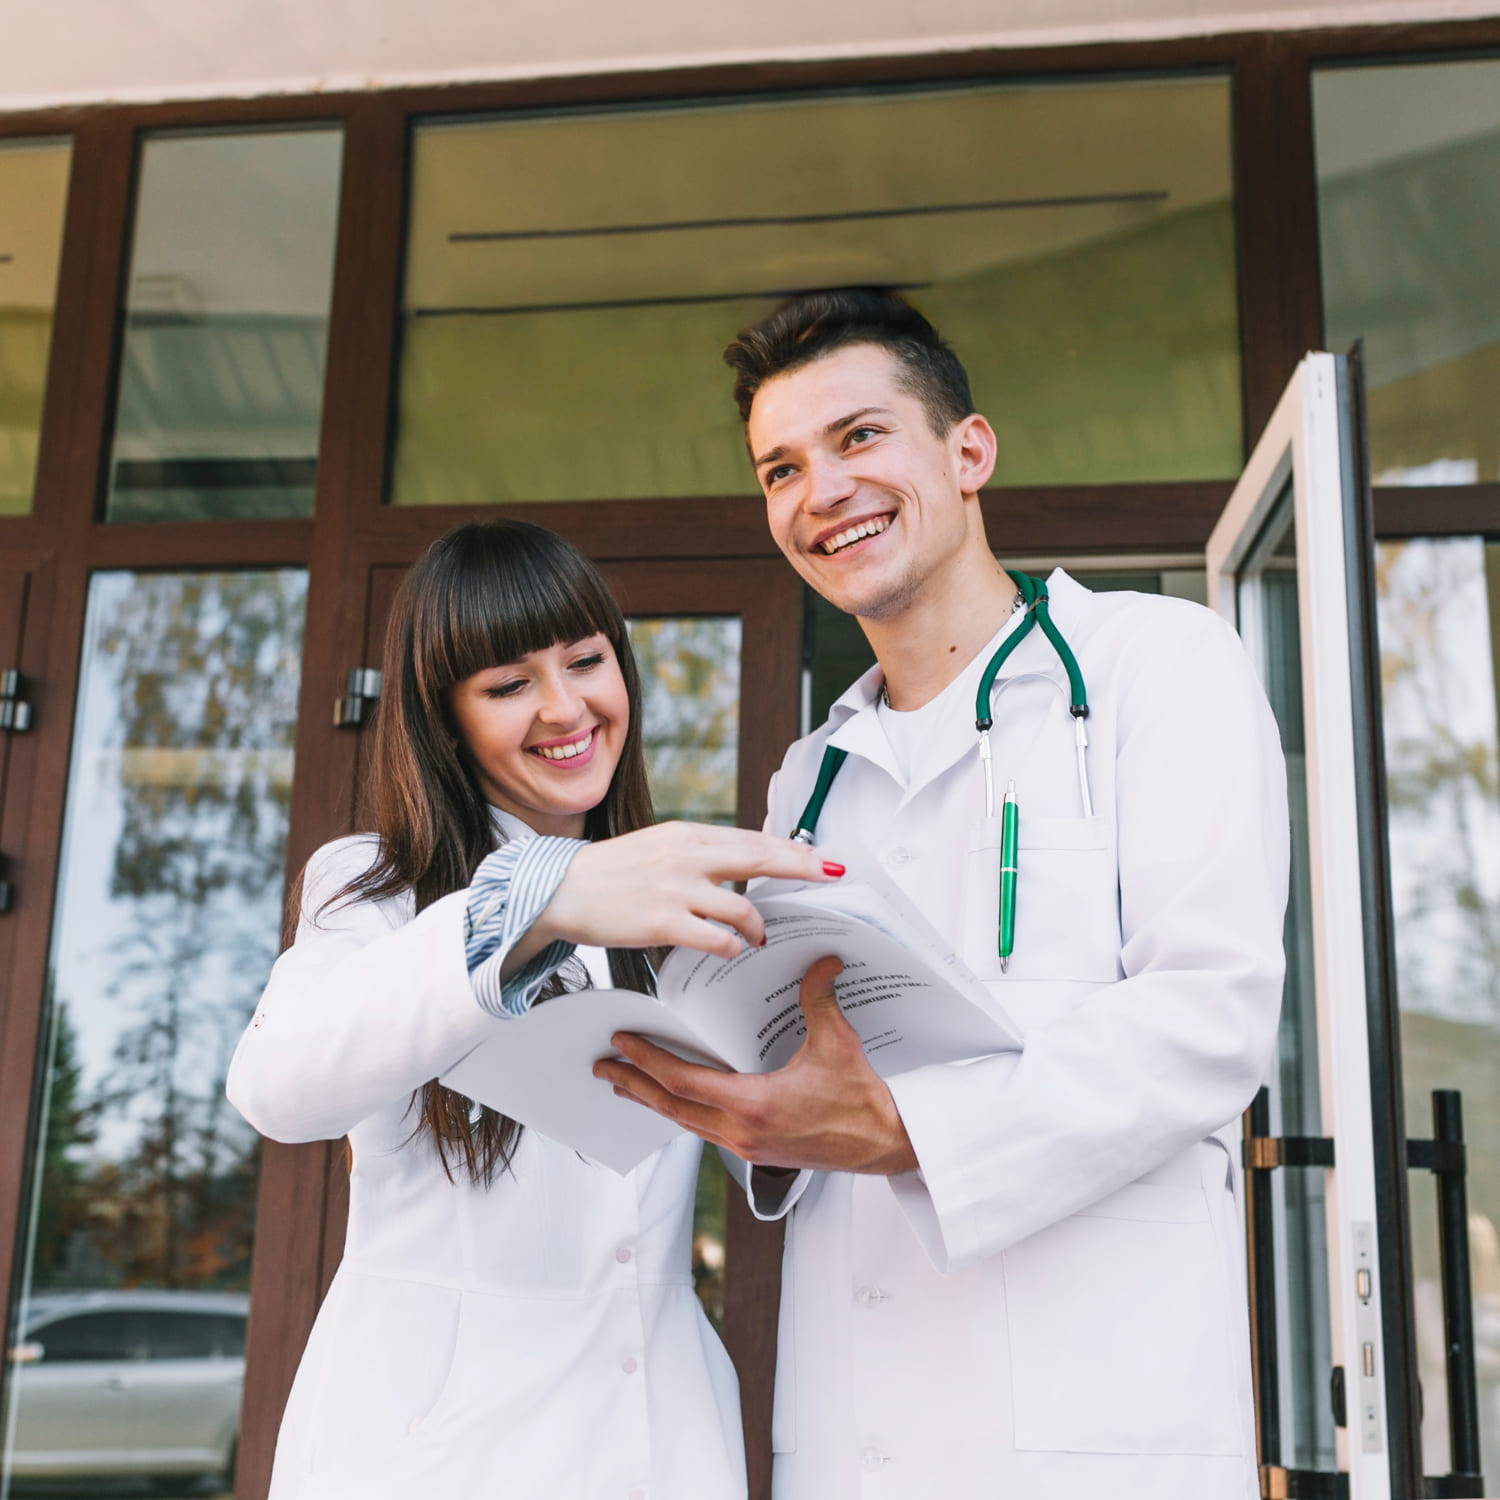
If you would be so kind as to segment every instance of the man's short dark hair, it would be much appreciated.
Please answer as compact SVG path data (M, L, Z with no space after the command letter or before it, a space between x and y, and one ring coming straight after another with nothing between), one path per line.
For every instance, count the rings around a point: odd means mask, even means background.
M724 360L735 373L734 394L742 420L747 422L755 395L765 382L851 345L868 344L887 350L900 364L899 385L922 403L933 431L940 437L974 411L967 374L957 356L923 315L897 294L877 288L845 288L804 293L790 298L760 323L744 330L724 351Z

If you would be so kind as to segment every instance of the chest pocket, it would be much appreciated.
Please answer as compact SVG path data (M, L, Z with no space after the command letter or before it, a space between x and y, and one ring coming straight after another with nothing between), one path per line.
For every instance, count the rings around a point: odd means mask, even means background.
M1005 975L1001 973L998 954L1001 818L979 819L971 828L964 887L964 958L979 978L997 982L1047 980L1111 982L1121 977L1117 864L1108 826L1102 817L1027 817L1023 812L1019 820L1014 950Z

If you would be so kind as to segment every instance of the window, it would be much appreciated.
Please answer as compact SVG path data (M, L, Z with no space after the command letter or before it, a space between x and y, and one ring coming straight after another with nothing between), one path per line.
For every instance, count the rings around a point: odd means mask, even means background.
M720 353L728 340L793 290L858 283L902 288L955 345L1000 436L999 484L1231 477L1241 461L1240 374L1227 80L1193 79L889 91L423 124L413 138L392 502L405 505L756 494Z
M152 136L142 148L106 510L110 522L301 516L312 512L320 424L342 149L342 132L327 127L261 132Z
M149 1358L159 1360L203 1359L231 1356L243 1357L245 1320L221 1314L150 1309L143 1314Z
M67 140L0 141L0 516L27 514L31 509L51 339L72 147Z
M43 1345L45 1362L115 1361L141 1358L144 1354L144 1330L141 1315L133 1311L104 1311L63 1318L35 1329L31 1338Z
M1341 353L1357 338L1365 339L1372 471L1375 484L1463 484L1500 479L1500 60L1331 69L1314 74L1315 133L1326 346Z

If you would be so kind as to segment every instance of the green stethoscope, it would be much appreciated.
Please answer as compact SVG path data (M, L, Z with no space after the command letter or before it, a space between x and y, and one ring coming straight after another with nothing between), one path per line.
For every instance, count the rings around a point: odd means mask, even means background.
M1009 633L988 661L979 683L976 697L975 722L984 777L986 819L995 817L995 792L990 740L996 679L1003 665L1036 625L1040 627L1067 673L1069 708L1075 727L1075 746L1083 817L1093 817L1086 761L1087 739L1085 723L1089 713L1085 684L1076 658L1051 618L1045 582L1019 572L1010 572L1026 614L1020 625ZM1014 919L1016 806L1012 787L1005 799L1005 834L1002 838L1001 950L1002 968L1010 953ZM849 751L828 745L825 750L813 791L791 836L796 841L813 845L817 825L833 783ZM1028 672L1009 679L1001 685L1001 691L1023 680L1038 679L1060 685L1044 673Z

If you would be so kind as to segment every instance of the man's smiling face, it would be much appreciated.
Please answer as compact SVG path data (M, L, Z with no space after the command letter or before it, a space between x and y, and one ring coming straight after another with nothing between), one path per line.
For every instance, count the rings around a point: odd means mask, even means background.
M902 387L897 357L877 345L855 343L770 379L756 393L747 426L747 437L775 541L801 576L835 606L862 618L885 621L901 614L927 588L938 587L969 541L970 521L963 496L987 480L994 449L980 476L965 446L968 427L984 419L972 416L938 437L920 398Z

